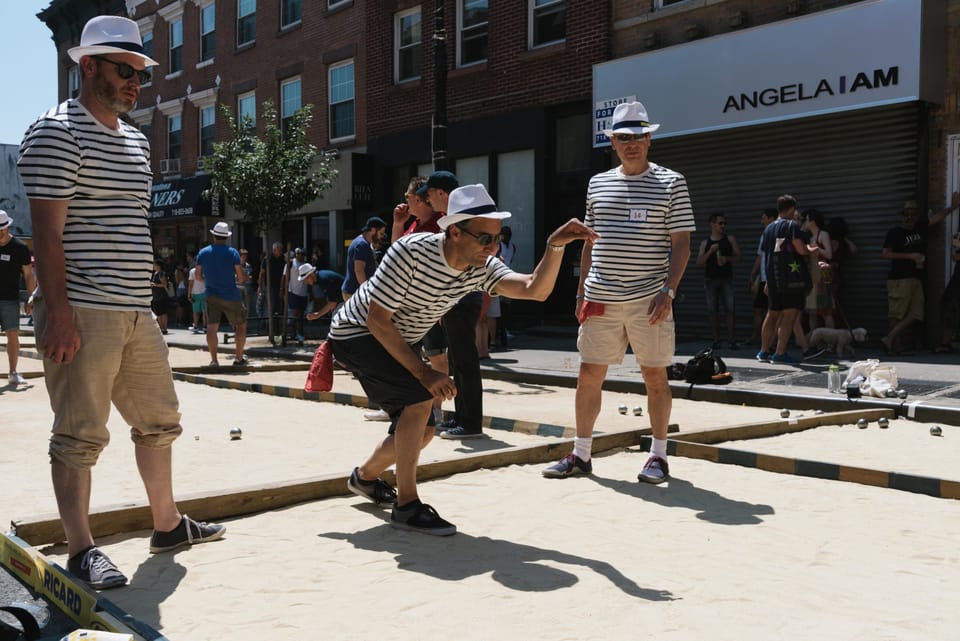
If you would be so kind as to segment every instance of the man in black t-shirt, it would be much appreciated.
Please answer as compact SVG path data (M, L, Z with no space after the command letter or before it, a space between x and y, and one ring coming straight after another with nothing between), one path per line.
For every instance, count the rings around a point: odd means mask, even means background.
M887 281L888 315L890 330L880 341L886 353L897 354L902 352L900 337L901 333L915 323L923 321L925 304L923 281L928 228L941 222L947 214L960 206L960 199L955 192L950 206L930 216L921 216L917 200L907 200L901 211L902 223L888 231L883 245L882 258L891 261Z
M12 236L10 229L13 221L5 211L0 210L0 327L7 337L7 353L9 366L8 383L13 386L27 382L17 371L19 351L20 294L20 281L22 276L28 292L32 292L35 287L30 249L23 242ZM30 305L28 301L26 311L30 314Z

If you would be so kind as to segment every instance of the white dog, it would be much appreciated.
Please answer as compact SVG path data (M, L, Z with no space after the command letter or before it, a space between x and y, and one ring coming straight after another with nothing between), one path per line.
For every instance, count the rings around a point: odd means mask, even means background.
M862 343L866 340L867 332L864 328L856 328L852 330L821 327L813 330L808 336L811 347L828 347L833 349L838 356L842 356L845 350L848 350L851 355L855 354L852 344L853 342Z

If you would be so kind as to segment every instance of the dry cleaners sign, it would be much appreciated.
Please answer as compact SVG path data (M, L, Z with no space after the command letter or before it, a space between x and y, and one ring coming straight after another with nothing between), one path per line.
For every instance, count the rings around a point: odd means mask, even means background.
M662 125L655 136L661 138L909 101L942 101L944 17L943 3L938 0L875 0L709 38L594 66L594 105L614 104L625 96L636 96L646 107L651 121ZM595 112L594 145L607 144L606 138L598 135L600 109Z

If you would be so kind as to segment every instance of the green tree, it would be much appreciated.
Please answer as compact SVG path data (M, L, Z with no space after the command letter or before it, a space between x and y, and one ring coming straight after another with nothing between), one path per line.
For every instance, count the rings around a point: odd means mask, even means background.
M238 123L227 105L222 105L221 110L233 136L229 140L215 143L213 156L205 161L204 167L212 176L210 191L223 199L242 214L243 220L253 225L263 238L263 257L268 256L267 231L280 227L286 216L322 196L322 192L330 188L338 173L331 165L332 159L323 154L318 155L316 148L308 141L307 134L312 118L312 105L303 106L287 121L281 124L272 101L263 102L262 119L264 126L263 138L257 137L253 121L248 117ZM269 338L274 343L272 296L267 295ZM266 260L266 284L270 282L270 261Z

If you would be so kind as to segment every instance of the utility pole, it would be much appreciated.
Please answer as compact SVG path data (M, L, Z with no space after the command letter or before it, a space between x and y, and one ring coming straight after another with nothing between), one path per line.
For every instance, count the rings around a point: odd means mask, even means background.
M446 35L444 17L444 0L436 0L435 7L435 24L433 37L434 57L434 81L435 85L434 106L432 129L432 158L435 171L450 169L447 154L447 126L446 93L447 70L446 55Z

